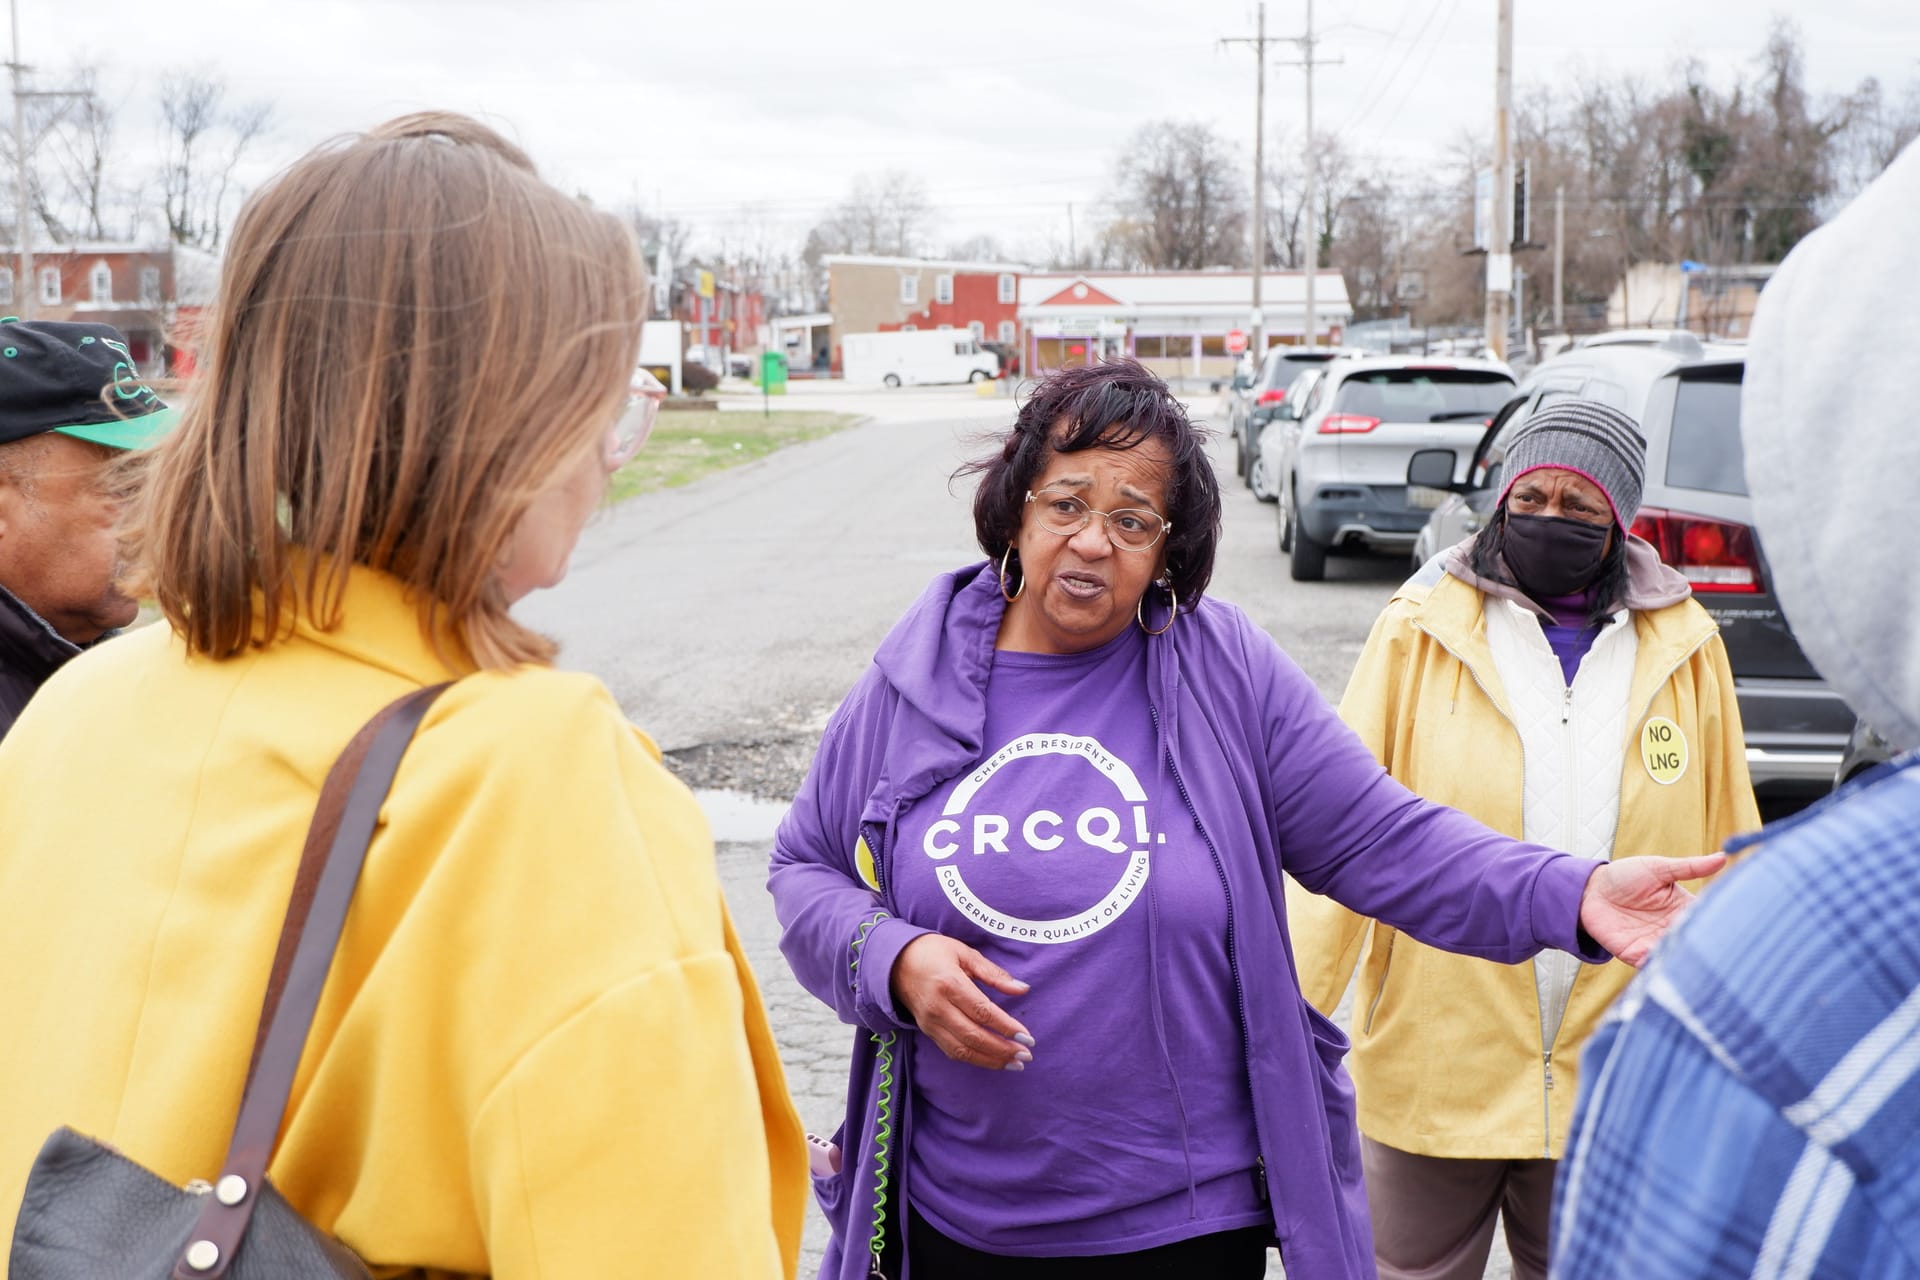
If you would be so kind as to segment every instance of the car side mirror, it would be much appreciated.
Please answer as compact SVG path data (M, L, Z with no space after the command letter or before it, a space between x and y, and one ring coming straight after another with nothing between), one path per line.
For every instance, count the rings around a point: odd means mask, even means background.
M1407 485L1454 492L1461 488L1454 482L1453 475L1457 460L1454 450L1429 449L1415 452L1410 459L1407 470Z

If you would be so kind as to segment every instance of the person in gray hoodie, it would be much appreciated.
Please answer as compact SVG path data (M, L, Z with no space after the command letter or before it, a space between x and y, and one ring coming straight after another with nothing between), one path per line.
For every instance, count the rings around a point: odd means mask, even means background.
M1796 817L1728 847L1751 850L1660 947L1592 1042L1556 1202L1552 1275L1570 1280L1776 1276L1909 1280L1920 1275L1920 752L1908 751ZM1920 211L1920 146L1912 146L1850 207L1793 251L1765 292L1751 338L1741 411L1746 474L1774 588L1808 657L1863 718L1899 748L1920 747L1920 631L1912 625L1920 578L1920 535L1898 497L1920 474L1920 437L1910 414L1912 354L1920 337L1920 250L1911 231Z

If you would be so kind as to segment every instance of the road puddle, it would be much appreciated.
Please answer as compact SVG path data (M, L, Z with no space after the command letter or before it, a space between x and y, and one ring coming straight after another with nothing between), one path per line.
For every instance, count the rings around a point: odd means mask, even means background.
M693 793L708 820L716 843L771 842L777 826L789 807L786 802L767 801L741 792L722 789L700 789Z

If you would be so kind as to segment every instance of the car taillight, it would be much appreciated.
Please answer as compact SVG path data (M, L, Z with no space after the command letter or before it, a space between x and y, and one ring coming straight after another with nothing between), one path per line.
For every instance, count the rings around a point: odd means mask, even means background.
M1351 414L1328 414L1321 422L1317 430L1319 434L1346 434L1370 432L1378 426L1381 420L1375 417Z
M1746 525L1650 508L1639 512L1631 531L1654 546L1663 560L1685 576L1696 593L1759 593L1762 589L1759 558L1752 530Z
M1277 403L1285 399L1285 389L1270 389L1260 393L1256 400L1256 405L1264 405Z

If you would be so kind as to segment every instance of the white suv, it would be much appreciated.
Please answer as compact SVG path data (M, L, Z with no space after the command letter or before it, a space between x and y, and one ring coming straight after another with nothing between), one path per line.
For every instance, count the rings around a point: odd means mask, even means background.
M1485 359L1425 356L1361 357L1332 360L1295 419L1272 424L1282 432L1278 469L1267 472L1278 494L1279 547L1290 556L1291 578L1302 581L1322 580L1329 550L1352 546L1405 555L1445 492L1408 486L1406 469L1413 454L1425 449L1456 449L1459 481L1490 419L1514 393L1514 377L1503 363Z

